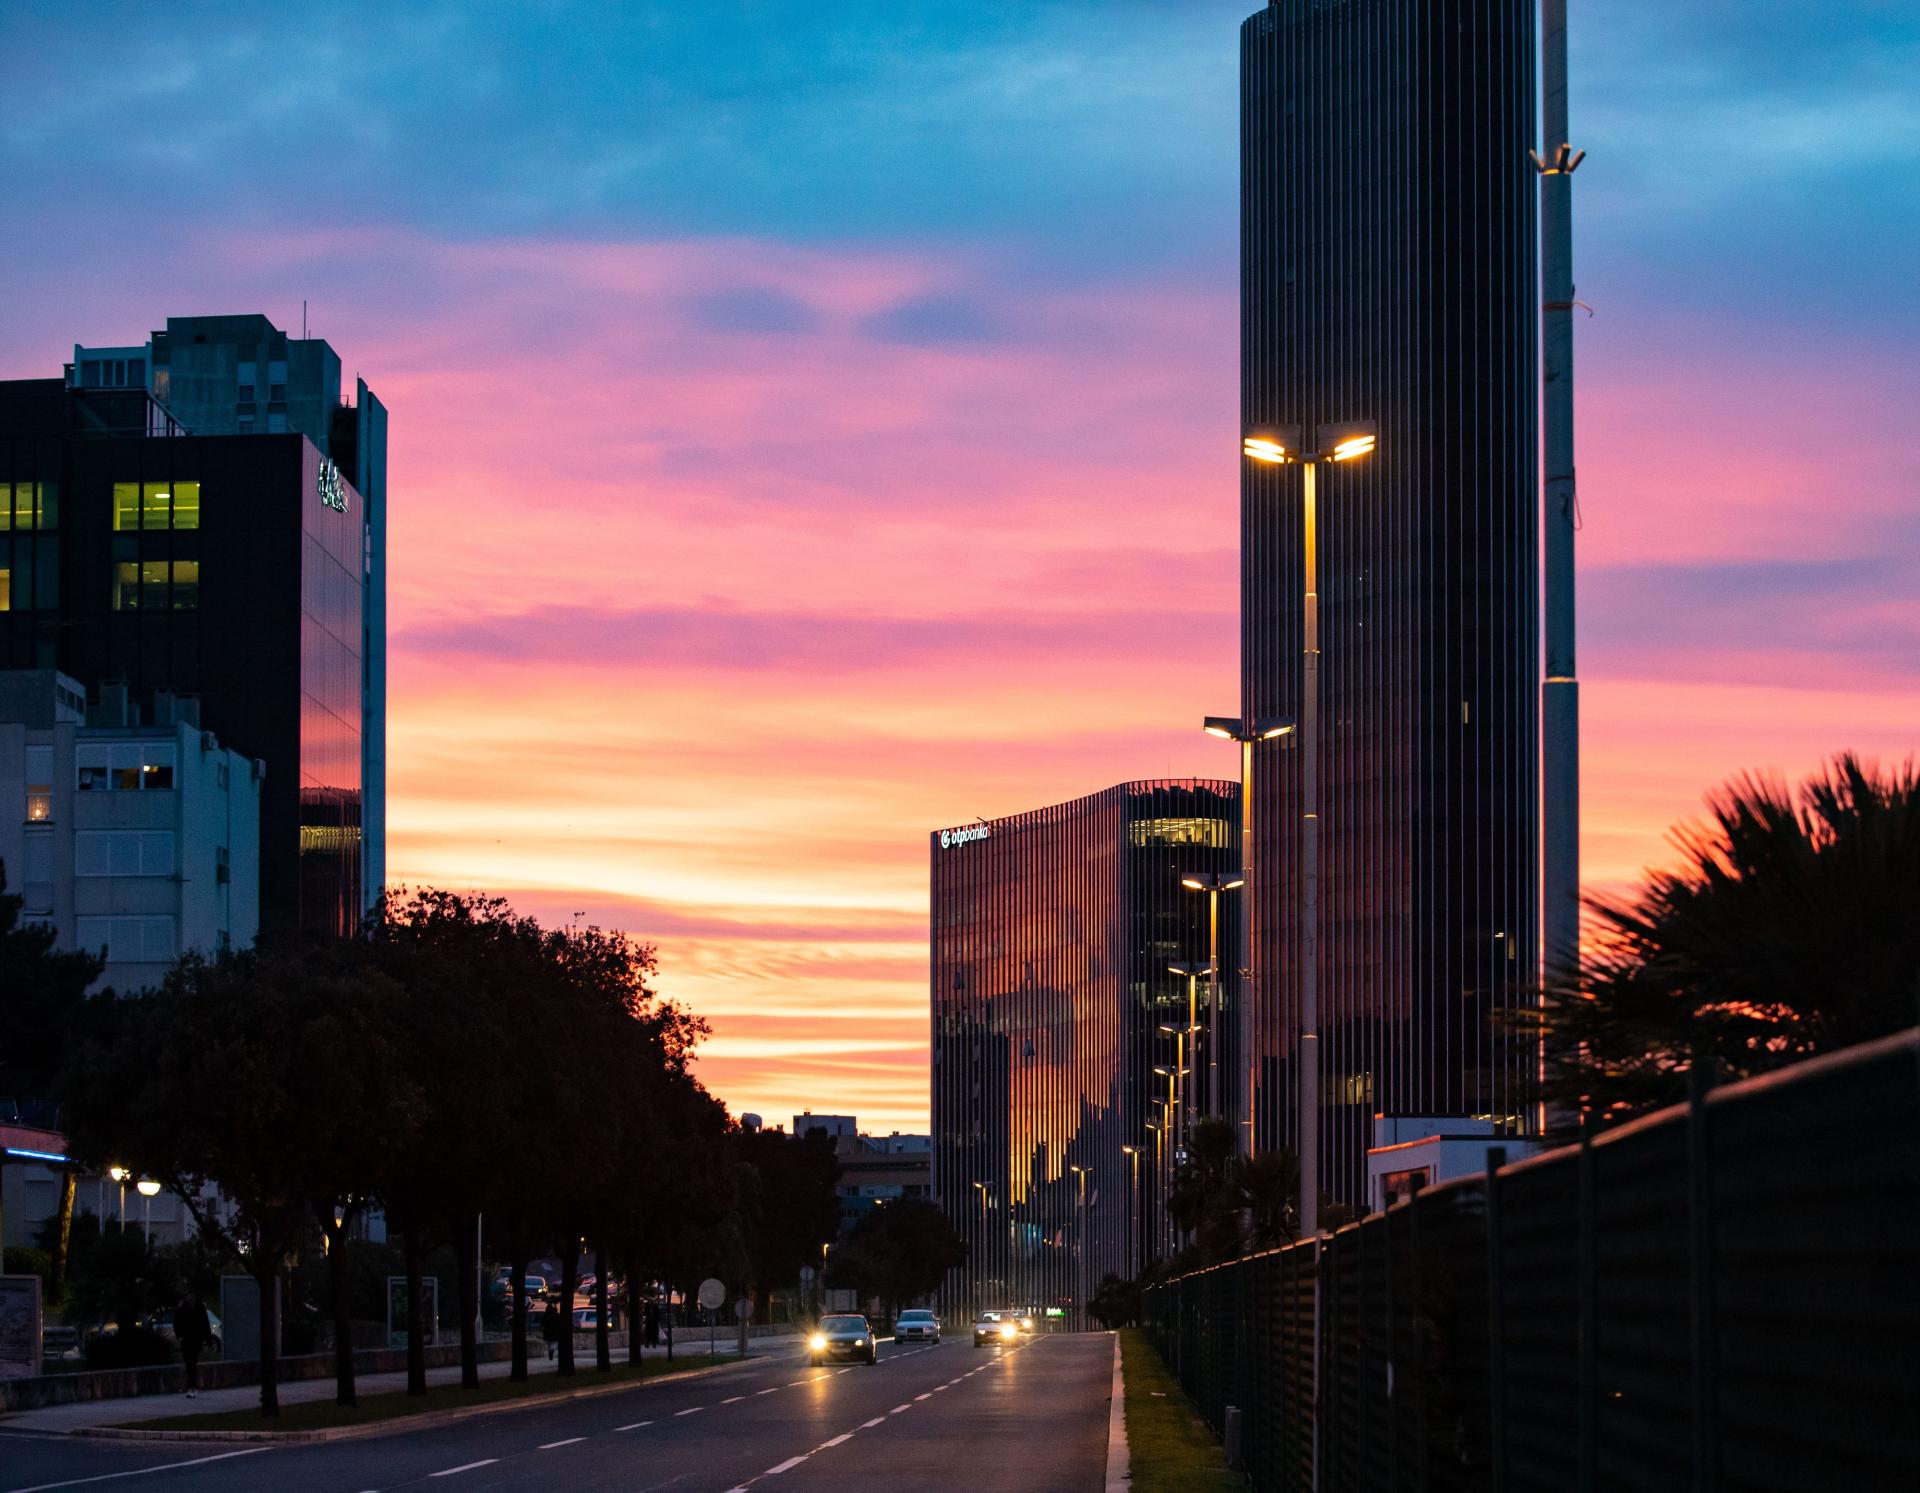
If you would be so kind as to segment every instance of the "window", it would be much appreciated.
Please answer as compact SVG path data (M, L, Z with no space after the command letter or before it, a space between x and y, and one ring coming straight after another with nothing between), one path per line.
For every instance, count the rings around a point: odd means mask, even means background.
M114 509L113 528L117 531L137 531L195 530L199 527L200 485L198 481L151 481L143 483L121 482L114 484Z
M267 427L268 433L284 433L288 430L286 414L283 410L274 410L270 409L267 418Z
M198 604L199 564L197 560L151 560L142 562L122 561L114 565L112 604L114 610L136 610L155 611L196 609Z
M23 482L0 482L0 532L17 531L51 530L57 527L58 508L56 484L50 483Z
M146 742L84 743L76 751L76 789L83 792L120 791L157 791L173 789L176 760L175 745L170 739Z
M169 876L173 874L174 836L172 831L80 831L75 834L75 877L126 876Z
M26 788L26 820L30 823L44 823L52 820L52 790L53 774L52 747L48 745L28 745L25 750Z
M109 961L167 962L175 957L174 917L169 915L133 917L82 917L77 920L78 942L83 950L102 950Z
M256 364L252 361L243 361L237 364L237 400L241 403L251 403L255 398L255 386L257 381Z
M49 913L53 910L52 835L46 832L26 833L23 842L24 872L21 885L22 911L30 913Z

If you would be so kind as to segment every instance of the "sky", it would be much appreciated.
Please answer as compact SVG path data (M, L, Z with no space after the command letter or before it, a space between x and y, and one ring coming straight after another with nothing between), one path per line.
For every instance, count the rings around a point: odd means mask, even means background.
M391 409L390 871L395 880L491 890L544 917L626 929L658 944L659 989L712 1021L700 1073L736 1111L855 1113L867 1130L926 1129L926 832L1158 774L1229 776L1233 750L1196 732L1201 715L1233 710L1237 676L1237 28L1249 1L504 4L12 6L0 8L0 164L10 227L0 238L0 377L55 375L75 344L137 342L169 315L257 311L327 338ZM1920 10L1902 1L1574 0L1572 109L1577 175L1579 557L1585 879L1618 888L1672 855L1666 832L1737 771L1804 775L1837 749L1904 758L1920 736L1920 280L1912 271L1920 230Z

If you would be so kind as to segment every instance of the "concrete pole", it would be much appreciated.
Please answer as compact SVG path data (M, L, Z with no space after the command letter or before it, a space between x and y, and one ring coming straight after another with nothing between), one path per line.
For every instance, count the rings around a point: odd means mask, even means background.
M1220 891L1217 885L1209 890L1209 909L1210 931L1208 981L1209 992L1207 1112L1211 1117L1225 1114L1220 1091L1218 1056L1219 1051L1221 987L1219 956L1219 919Z
M1574 457L1574 394L1571 175L1580 158L1568 145L1566 0L1543 0L1543 150L1539 158L1543 285L1544 557L1544 679L1541 692L1543 839L1543 973L1550 982L1576 978L1579 964L1579 716L1575 624L1575 531L1577 516Z
M1251 721L1243 721L1241 745L1241 910L1238 928L1238 996L1237 1025L1240 1055L1246 1071L1246 1079L1236 1107L1238 1149L1243 1156L1251 1156L1255 1150L1257 1065L1252 1014L1254 975L1252 928L1254 919L1253 880L1253 789L1254 745Z
M1304 1238L1317 1234L1320 1109L1317 978L1319 877L1318 797L1318 709L1319 677L1316 480L1317 461L1303 462L1303 684L1300 721L1302 801L1301 999L1299 1065L1300 1222Z

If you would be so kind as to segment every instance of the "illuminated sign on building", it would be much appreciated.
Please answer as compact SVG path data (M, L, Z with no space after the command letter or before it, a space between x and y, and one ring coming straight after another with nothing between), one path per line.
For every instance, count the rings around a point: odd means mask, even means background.
M974 841L990 838L990 827L985 822L956 829L944 829L939 833L940 845L943 850L953 848Z
M317 490L323 506L343 514L347 511L346 489L338 466L331 459L323 459L317 478Z

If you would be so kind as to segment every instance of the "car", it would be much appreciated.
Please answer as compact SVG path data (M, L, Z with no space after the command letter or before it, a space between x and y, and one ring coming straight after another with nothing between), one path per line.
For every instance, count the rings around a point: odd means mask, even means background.
M976 1316L972 1329L973 1345L977 1348L990 1344L1012 1344L1019 1338L1021 1331L1019 1314L1009 1310L986 1310Z
M838 1358L849 1358L877 1365L877 1343L866 1316L858 1314L831 1314L821 1318L815 1331L808 1337L809 1364L819 1365Z
M910 1309L898 1313L894 1325L894 1340L898 1345L910 1341L938 1343L940 1334L938 1320L930 1309Z

